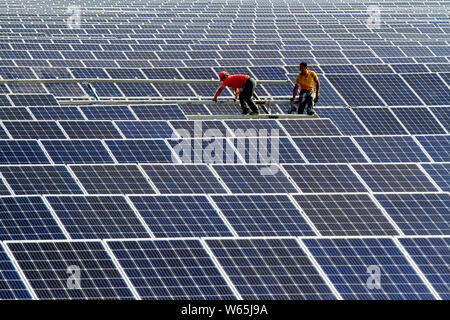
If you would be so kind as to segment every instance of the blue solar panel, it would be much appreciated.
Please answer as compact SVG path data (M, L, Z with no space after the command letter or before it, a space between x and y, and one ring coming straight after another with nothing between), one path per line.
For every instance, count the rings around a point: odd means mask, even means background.
M410 136L382 136L378 137L355 137L356 142L357 142L368 156L373 162L428 162L429 160L419 147Z
M259 195L214 195L211 197L238 235L243 237L248 236L253 236L257 237L266 236L314 236L315 234L298 209L291 201L287 195L267 195L263 196Z
M419 134L445 134L446 132L442 127L434 118L428 109L424 107L415 107L413 108L395 108L391 109L393 112L399 119L409 132L409 133L414 135Z
M402 300L435 299L432 294L392 239L387 238L375 239L366 239L307 239L303 241L343 298L348 300L359 299L367 300L372 299L386 300L387 299ZM379 270L379 286L373 274Z
M34 116L38 120L83 120L83 116L79 110L75 107L65 106L63 107L29 107L29 109Z
M3 300L31 299L32 298L26 287L10 259L0 243L0 299Z
M278 121L285 128L289 135L294 136L338 136L342 135L338 129L331 120L327 119L282 119Z
M158 238L173 237L207 237L232 236L231 232L207 198L199 195L181 195L183 196L173 195L169 196L163 195L155 196L130 196L130 199L149 227L154 236Z
M422 100L428 105L448 105L450 101L450 95L449 90L445 83L435 74L402 74L402 76L411 87Z
M112 139L117 138L123 138L115 127L112 122L108 121L61 121L59 122L65 131L71 139Z
M428 193L424 194L380 194L374 195L386 211L404 233L406 235L448 235L450 231L450 217L448 214L448 209L450 205L450 198L449 194Z
M427 152L432 158L435 162L450 162L450 134L445 136L418 136L416 137L420 144L424 147Z
M119 128L126 138L134 138L138 139L153 138L170 138L174 136L173 130L166 121L116 121L117 128Z
M2 121L8 131L11 135L13 139L65 139L65 136L61 129L58 126L56 122L50 121Z
M47 199L50 204L67 231L73 239L97 239L120 238L146 238L150 236L132 209L128 204L124 197L120 196L48 196Z
M406 130L401 126L400 122L397 121L394 116L389 109L385 108L356 108L353 109L356 114L367 128L373 135L390 135L388 134L396 135L407 134Z
M450 279L448 271L448 267L450 263L450 255L448 249L450 245L450 238L447 237L443 238L400 238L399 241L409 254L430 283L443 300L450 300L450 294L449 287Z
M163 163L169 163L176 162L176 159L172 151L164 140L105 140L105 142L112 153L119 163L148 163L152 162Z
M27 95L23 94L19 95L15 95L11 94L9 97L15 106L57 106L58 104L53 95L35 94L31 94ZM7 104L5 105L9 105L11 104Z
M197 138L204 137L209 129L214 129L212 130L217 131L216 136L226 137L229 130L221 121L215 120L184 120L186 121L179 120L174 121L170 121L170 123L174 128L178 134L184 138Z
M0 107L0 120L32 120L32 116L31 115L27 110L26 108L22 107ZM0 106L2 105L1 101L2 97L0 94Z
M117 85L126 97L148 97L146 96L155 97L159 97L159 95L152 84L150 83L118 83Z
M110 163L114 162L107 150L103 145L101 141L97 140L43 140L42 143L45 149L54 163L58 164L77 163L79 164L84 163Z
M0 95L0 106L11 106L11 102L8 99L6 95Z
M136 119L130 109L126 106L82 106L80 108L84 115L90 120L136 120Z
M342 74L336 75L332 74L328 74L326 77L337 90L349 105L362 106L380 106L385 105L378 97L373 90L369 87L364 79L360 75L346 74Z
M39 145L36 140L16 140L12 141L4 140L0 140L0 164L48 164L49 162L45 154Z
M228 120L225 122L226 126L233 130L235 136L239 137L243 137L251 134L255 134L258 136L284 136L286 135L283 130L280 126L278 120L260 119L256 121L249 119L243 120ZM267 131L260 131L265 130Z
M22 271L39 299L134 299L132 293L117 269L113 261L100 241L81 242L69 241L62 241L58 242L11 242L7 244ZM78 268L81 276L78 290L68 286L71 275ZM76 283L70 283L76 288Z
M341 132L346 135L367 135L368 133L367 131L352 112L349 108L316 108L316 111L321 118L330 118L332 122L336 125Z
M335 299L334 295L295 239L258 239L216 239L206 240L207 244L244 300L264 299L262 300L283 299L302 300Z
M183 119L187 119L179 106L175 105L144 105L142 106L131 106L131 108L140 120L166 120Z
M108 245L114 254L141 298L146 299L184 300L189 299L201 300L222 299L231 300L236 298L215 264L198 239L190 240L158 240L136 241L107 241Z
M448 132L450 129L450 107L433 107L429 109L431 110L431 112L435 114L439 121L446 129Z
M446 192L450 192L450 164L446 163L444 164L435 163L431 164L423 164L421 165L441 189L441 190Z
M368 162L363 155L349 137L301 137L299 138L293 138L294 141L310 163L353 163Z

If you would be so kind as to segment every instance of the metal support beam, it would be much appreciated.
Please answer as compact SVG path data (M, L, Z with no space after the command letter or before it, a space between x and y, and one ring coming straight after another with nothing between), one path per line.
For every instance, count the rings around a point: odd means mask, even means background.
M254 116L248 115L186 115L187 120L225 120L248 119L298 119L303 118L301 119L319 118L317 114L311 115L305 115L291 114L293 115L285 114L262 114L258 115L252 115Z
M211 100L61 100L63 101L58 101L60 105L141 105L176 104L216 104ZM254 104L260 105L264 105L270 102L271 105L276 104L290 104L290 100L256 100ZM234 104L239 105L239 102L221 100L216 103L219 104Z

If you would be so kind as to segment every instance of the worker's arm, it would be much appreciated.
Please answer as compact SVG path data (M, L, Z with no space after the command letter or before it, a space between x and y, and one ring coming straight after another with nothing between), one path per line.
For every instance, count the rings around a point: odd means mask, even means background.
M217 102L217 98L221 93L225 87L225 85L222 85L218 90L215 95L213 99L214 102Z
M315 80L316 88L317 86L316 90L316 94L315 96L317 100L319 98L320 82L318 78L316 82Z
M292 102L295 98L297 94L298 90L298 84L295 84L293 91L293 95L291 99Z
M238 99L238 95L239 97L240 92L238 88L234 88L236 89L233 89L233 92L235 96L234 102L236 102Z

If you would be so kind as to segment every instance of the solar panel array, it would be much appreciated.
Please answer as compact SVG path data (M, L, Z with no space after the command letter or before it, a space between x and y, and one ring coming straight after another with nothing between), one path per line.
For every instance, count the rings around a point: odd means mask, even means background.
M16 81L0 84L0 299L449 299L450 173L449 135L450 111L450 29L444 1L309 1L253 0L224 2L219 0L191 1L109 1L71 4L32 0L0 1L0 80ZM219 86L213 83L137 83L148 79L216 80L220 70L248 74L256 80L295 80L301 60L319 75L321 96L316 109L319 119L214 119L214 115L239 114L238 104L176 104L175 100L210 100ZM263 99L288 100L292 93L292 85L258 84L255 92ZM126 99L158 100L165 103L150 105L127 104ZM289 104L272 105L273 113L288 113ZM209 120L189 120L189 115L208 115ZM85 105L78 101L105 100L99 105ZM51 83L20 83L25 80L51 80ZM82 79L104 79L110 82L87 82ZM220 98L233 98L228 88ZM64 79L78 79L80 83L64 83Z

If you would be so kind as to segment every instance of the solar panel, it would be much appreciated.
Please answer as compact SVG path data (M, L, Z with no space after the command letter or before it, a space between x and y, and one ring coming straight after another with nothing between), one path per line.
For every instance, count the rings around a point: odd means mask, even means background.
M431 110L431 112L437 117L439 121L446 129L448 132L450 129L450 107L433 107L429 109Z
M82 89L82 85L78 83L46 83L44 85L48 92L52 94L53 96L58 97L83 97L87 96L86 92ZM54 104L49 104L52 105L56 105ZM42 104L37 104L40 105Z
M165 97L194 97L196 96L194 92L190 89L189 85L180 83L155 83L154 86L161 95Z
M62 241L58 242L12 242L6 243L38 298L47 300L53 299L134 299L132 293L117 269L114 263L100 241L81 242L77 241ZM71 275L75 275L76 270L80 271L79 289L72 289L78 287L75 282L68 286ZM37 274L46 276L37 276Z
M420 144L424 147L427 152L432 158L435 162L450 162L450 135L445 136L418 136L416 137Z
M235 136L240 137L248 136L247 134L255 133L259 136L284 136L286 135L280 126L277 120L259 119L256 121L249 119L243 120L228 120L225 122L226 126L233 130ZM265 129L267 133L260 131Z
M50 204L72 239L97 239L120 238L148 238L149 235L145 228L123 196L47 196L46 198Z
M103 68L70 68L71 73L73 74L74 78L88 79L95 78L102 79L106 79L110 78Z
M174 136L173 130L166 121L115 121L116 124L126 138L136 138L140 139L151 138L170 138Z
M213 68L209 68L203 67L205 68L179 68L177 69L182 76L186 79L208 79L208 80L212 79L216 80L218 76L215 71L211 69Z
M343 298L347 300L361 299L368 300L374 299L385 300L390 299L403 300L434 299L434 297L411 265L392 239L387 238L375 239L347 239L304 239L303 241ZM374 276L374 272L380 277Z
M154 191L147 180L140 171L136 165L85 165L81 166L75 165L71 165L70 168L74 173L80 183L88 194L149 194L154 193Z
M150 140L105 140L105 143L119 163L149 163L153 162L160 163L171 163L177 161L174 154L164 140Z
M127 97L159 97L159 95L152 84L150 83L117 83L117 85L122 93Z
M450 261L448 249L450 245L450 238L447 237L443 238L400 238L399 241L406 250L421 271L425 276L434 289L440 296L444 300L448 300L450 296L448 288L449 280L448 266Z
M429 160L419 147L410 136L381 136L377 137L355 137L356 142L357 142L368 156L372 162L428 162Z
M335 125L328 119L282 119L278 122L285 128L289 135L294 136L338 136L342 135Z
M32 298L21 278L10 259L3 248L3 247L0 243L0 299L3 300L31 299Z
M9 97L15 106L56 106L59 104L56 100L53 95L47 94L10 94ZM9 105L11 104L6 104Z
M391 109L393 112L399 119L409 132L411 134L446 134L445 130L441 126L434 118L427 108L423 107L415 107L413 108L395 108Z
M424 194L380 194L374 195L386 211L404 233L406 235L447 235L450 230L450 219L448 213L448 208L450 204L450 198L449 194L429 193Z
M26 108L22 107L0 107L0 120L31 120L32 118L30 113L28 112ZM0 105L2 105L1 101L2 97L0 94Z
M373 192L430 192L437 191L433 184L416 164L370 164L352 165L354 168Z
M43 140L42 143L45 149L54 163L59 164L78 163L76 164L93 163L110 163L114 162L107 150L99 140Z
M209 239L205 241L244 300L251 300L260 299L265 300L282 299L303 300L307 299L314 300L322 299L333 300L335 296L313 265L296 240L291 238L269 239Z
M305 156L308 161L314 163L353 163L368 162L363 155L349 137L301 137L299 138L293 138L293 140L300 150Z
M182 79L182 77L178 71L174 68L152 68L150 69L143 69L141 70L145 75L148 79Z
M229 131L221 121L215 120L172 120L168 122L174 127L176 133L184 138L192 138L190 137L198 138L208 136L206 135L213 132L208 129L213 129L217 137L218 136L223 137L227 136L227 132Z
M441 163L434 163L430 164L420 164L441 189L445 192L449 192L450 190L450 164L445 163L439 164Z
M260 66L256 67L249 67L249 68L254 75L256 80L287 80L286 71L285 69L281 67L267 66Z
M49 163L49 161L39 145L37 141L31 140L0 140L0 164L30 164Z
M396 135L407 134L406 130L401 126L400 122L397 121L391 112L389 108L357 108L353 109L356 114L367 128L373 135L390 135L388 134Z
M0 225L0 238L2 241L11 240L37 240L64 239L66 238L55 219L53 217L49 209L45 204L40 197L0 197L0 207L2 214L2 221Z
M287 193L298 192L289 180L278 167L277 165L272 164L269 166L265 167L258 165L214 165L212 166L217 173L233 194L234 193Z
M158 238L175 237L222 237L232 236L231 232L219 215L206 196L200 195L158 195L156 196L130 196L130 199L151 230L154 236Z
M50 121L2 121L8 131L11 135L13 139L65 139L65 136L61 129L58 126L56 122Z
M111 78L116 79L145 79L145 77L143 73L138 69L124 68L108 68L104 70L109 74Z
M286 236L314 236L315 234L300 212L290 200L287 195L274 195L213 195L212 199L231 225L238 235L243 237Z
M144 105L142 106L131 106L131 108L140 120L166 120L183 119L187 119L179 106L175 105Z
M394 228L376 205L367 194L317 194L315 195L294 195L294 198L299 204L302 209L321 233L326 236L385 235L393 235L397 234Z
M219 181L206 165L178 164L179 165L169 164L162 165L158 164L152 165L142 165L142 167L153 183L160 192L164 194L188 194L221 193L227 193Z
M435 74L428 74L423 73L419 74L403 74L401 75L405 80L422 100L424 101L426 105L448 105L450 100L450 94L448 88L442 80Z
M283 167L292 179L303 193L320 193L343 192L367 192L367 190L357 177L347 165L336 165L296 164L290 165L283 165Z
M60 124L71 139L112 139L117 138L123 138L115 127L112 122L108 121L59 121Z
M316 108L316 112L318 113L321 118L329 118L338 128L344 135L367 135L368 133L367 131L352 112L349 108Z
M136 119L130 109L126 106L81 106L80 109L88 120L136 120Z
M79 110L75 107L65 106L63 107L29 107L29 109L34 116L38 120L84 120L83 116Z
M345 100L348 104L358 106L380 106L385 105L378 97L373 90L369 87L364 79L360 75L346 74L341 74L337 75L332 74L328 74L326 77L337 90Z
M231 300L236 298L215 264L198 239L188 239L186 240L158 240L136 241L107 241L108 245L114 254L141 298L146 299L166 299L176 300L180 299L211 300L225 299Z

